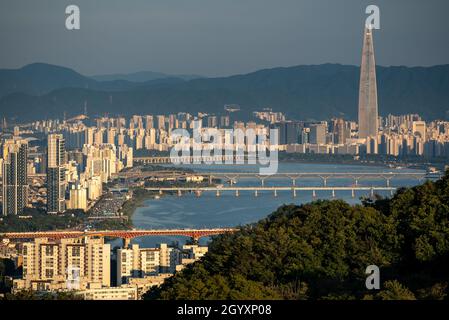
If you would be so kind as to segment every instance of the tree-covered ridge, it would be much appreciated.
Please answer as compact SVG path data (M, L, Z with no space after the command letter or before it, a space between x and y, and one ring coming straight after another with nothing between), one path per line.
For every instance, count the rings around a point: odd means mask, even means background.
M85 77L73 70L62 67L42 64L32 64L18 70L0 70L0 114L7 119L19 119L23 121L39 120L43 118L61 118L66 114L69 118L83 113L85 100L89 102L89 115L117 114L129 117L135 114L159 114L163 109L165 113L187 112L192 113L202 112L219 114L223 113L223 106L227 104L238 104L241 108L239 115L240 120L250 119L253 112L267 106L284 113L291 119L313 119L320 120L343 116L347 119L357 119L357 109L359 89L360 68L355 66L332 64L295 66L261 70L247 74L225 77L197 79L186 81L174 78L168 78L139 83L120 80L112 81L98 81ZM443 119L447 117L449 95L449 64L429 67L376 67L377 74L380 115L418 113L427 120ZM113 104L109 99L113 95Z
M299 206L291 205L283 206L265 219L255 224L242 227L239 232L220 236L213 240L208 253L202 260L191 265L165 282L161 287L152 289L145 295L145 299L447 299L449 274L449 170L444 178L436 182L427 182L417 187L401 189L390 199L365 200L361 205L352 206L341 200L329 201L319 201ZM381 289L372 291L365 289L366 267L374 264L380 268Z

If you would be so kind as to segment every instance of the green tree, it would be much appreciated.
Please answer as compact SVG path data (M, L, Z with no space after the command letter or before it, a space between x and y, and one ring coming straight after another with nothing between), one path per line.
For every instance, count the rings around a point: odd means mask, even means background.
M376 296L378 299L385 300L416 300L415 296L409 289L405 287L397 281L393 280L394 281L389 281L385 282L384 286L385 288L379 292Z

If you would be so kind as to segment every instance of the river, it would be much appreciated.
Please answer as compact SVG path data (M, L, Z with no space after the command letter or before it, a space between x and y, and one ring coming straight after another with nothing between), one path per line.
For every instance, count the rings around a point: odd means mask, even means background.
M274 211L283 204L300 204L312 201L312 192L308 191L298 192L294 198L291 191L279 191L276 198L272 192L259 192L258 197L249 192L240 192L239 198L232 192L222 192L219 198L214 192L204 192L199 198L192 194L185 194L181 197L175 196L164 196L159 199L150 199L144 202L144 206L136 209L132 218L135 227L141 229L178 228L232 227L258 221ZM405 172L422 173L423 171L408 169L395 169L384 167L356 165L329 164L293 163L279 163L279 173L307 172L318 172L379 173L378 179L360 180L358 185L367 186L385 186L385 180L379 174L388 172ZM182 167L193 169L197 172L257 172L259 167L247 165L215 165L211 166L199 165L187 165ZM178 237L146 237L134 239L132 243L137 243L143 247L152 247L161 242L169 243L176 241L183 243L186 239ZM356 192L355 198L353 198L350 191L337 191L335 197L353 204L360 202L360 197L369 194L365 191ZM296 186L322 186L323 181L319 178L301 178L296 181ZM391 186L395 187L416 185L421 182L413 178L404 179L391 179ZM265 182L265 186L291 186L292 181L285 179L281 180L268 178ZM353 184L353 179L331 179L327 181L327 186L349 186ZM261 182L258 178L237 179L236 185L259 186ZM319 199L332 199L331 191L321 191L316 194ZM208 239L202 239L203 244ZM388 191L382 195L389 195Z

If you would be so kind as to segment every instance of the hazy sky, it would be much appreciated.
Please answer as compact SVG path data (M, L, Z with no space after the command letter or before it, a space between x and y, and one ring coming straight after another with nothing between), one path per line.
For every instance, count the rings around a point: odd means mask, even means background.
M385 0L381 1L349 0L0 0L0 68L16 68L32 62L44 62L70 67L86 75L150 70L169 73L198 74L209 76L218 76L249 72L264 68L305 64L337 63L359 65L360 61L363 27L366 18L365 9L368 4L377 4L381 11L381 30L375 32L375 47L378 65L393 65L424 66L449 63L449 41L448 28L449 0ZM79 5L81 12L81 31L68 31L65 27L65 7L71 4Z

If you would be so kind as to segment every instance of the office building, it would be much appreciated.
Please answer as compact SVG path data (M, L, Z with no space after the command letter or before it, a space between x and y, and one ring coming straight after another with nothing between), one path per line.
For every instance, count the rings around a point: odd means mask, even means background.
M282 145L295 144L299 142L301 132L303 128L303 123L299 122L288 121L286 122L281 122L275 124L271 127L278 130L279 144Z

